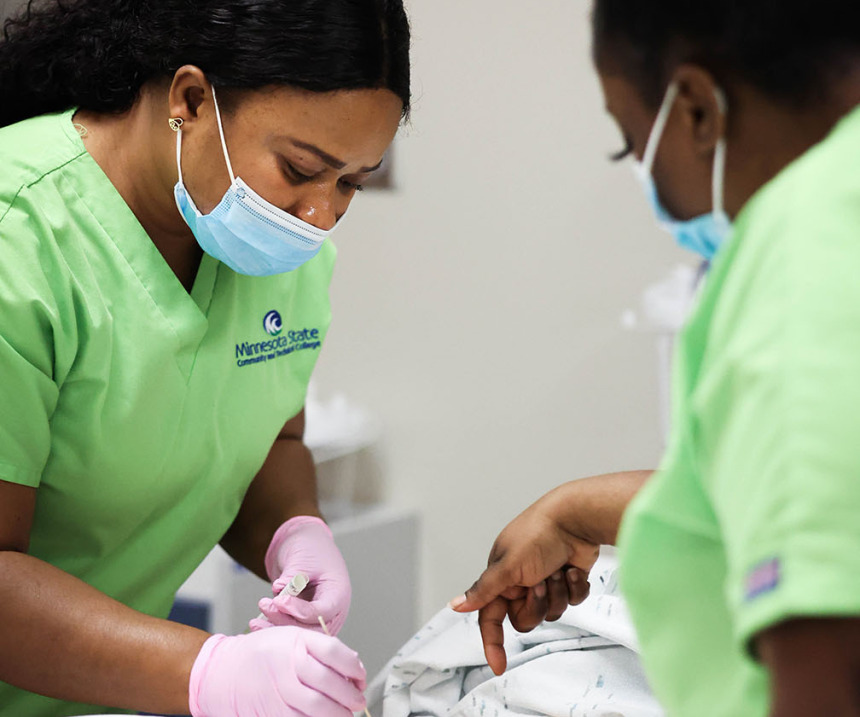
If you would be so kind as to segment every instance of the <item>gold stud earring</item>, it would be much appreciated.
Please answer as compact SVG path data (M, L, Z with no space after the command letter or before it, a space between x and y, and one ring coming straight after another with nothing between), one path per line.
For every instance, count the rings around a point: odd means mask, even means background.
M170 129L177 133L181 128L185 121L180 117L170 118L168 122Z

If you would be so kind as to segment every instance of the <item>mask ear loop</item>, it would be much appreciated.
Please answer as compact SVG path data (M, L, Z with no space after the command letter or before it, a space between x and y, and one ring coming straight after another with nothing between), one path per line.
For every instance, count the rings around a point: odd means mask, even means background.
M679 83L673 82L669 86L660 109L653 125L642 160L642 166L644 171L650 175L652 171L658 148L672 109L679 92Z
M176 144L176 160L177 164L178 176L179 183L183 183L183 180L181 166L181 152L182 136L182 132L181 128L176 130L177 139Z
M716 143L712 179L712 200L713 212L715 216L724 216L724 187L727 146L727 141L724 133ZM721 116L725 118L728 111L728 103L725 94L720 88L716 86L715 95Z
M234 183L236 178L232 166L226 144L220 111L215 90L214 85L211 87L214 105L216 113L217 122L224 155L226 163L231 179L231 184Z

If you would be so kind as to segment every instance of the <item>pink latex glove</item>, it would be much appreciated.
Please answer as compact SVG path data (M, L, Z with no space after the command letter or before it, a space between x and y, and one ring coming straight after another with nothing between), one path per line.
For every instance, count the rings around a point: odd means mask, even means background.
M335 638L294 627L280 627L251 634L234 636L214 635L205 642L193 665L189 686L189 705L192 717L350 717L365 707L366 674L357 654Z
M250 621L250 630L255 631L274 626L297 626L321 631L319 616L324 619L332 635L336 635L345 622L351 599L351 588L347 567L328 526L319 518L311 516L297 516L284 523L273 536L265 560L267 574L273 582L274 599L264 598L258 603L263 616ZM311 583L300 596L293 597L283 590L298 573L306 573Z

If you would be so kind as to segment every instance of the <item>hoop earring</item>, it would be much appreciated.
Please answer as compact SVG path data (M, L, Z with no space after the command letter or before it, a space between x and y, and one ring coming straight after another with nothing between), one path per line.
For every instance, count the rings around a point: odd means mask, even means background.
M180 131L183 124L184 124L184 120L180 117L170 118L168 122L170 129L176 132Z

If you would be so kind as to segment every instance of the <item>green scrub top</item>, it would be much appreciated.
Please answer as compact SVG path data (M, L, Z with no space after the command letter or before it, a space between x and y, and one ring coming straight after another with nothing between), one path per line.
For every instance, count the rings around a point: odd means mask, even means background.
M644 663L655 690L671 717L764 717L769 713L768 672L751 655L752 640L760 631L793 617L860 617L860 170L860 109L855 109L822 141L764 186L738 216L733 237L717 256L692 316L679 338L674 368L673 429L662 467L634 500L623 521L620 539L622 560L621 579L641 641Z
M0 421L0 480L38 488L29 552L143 613L166 618L177 589L230 527L248 487L284 424L303 408L308 382L330 321L328 290L336 251L328 241L317 256L295 272L266 278L245 277L205 254L190 294L185 290L117 191L86 150L67 113L35 118L0 130ZM43 717L105 711L46 699L0 683L0 717Z

